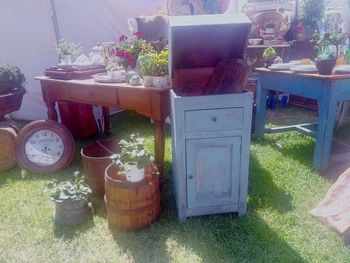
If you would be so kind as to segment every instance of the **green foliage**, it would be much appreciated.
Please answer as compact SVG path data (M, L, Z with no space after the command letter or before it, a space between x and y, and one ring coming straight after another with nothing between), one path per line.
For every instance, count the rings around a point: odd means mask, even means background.
M274 48L270 47L269 47L265 49L262 56L265 62L266 60L266 62L269 61L273 60L276 56L277 54Z
M153 72L152 76L166 76L168 73L168 51L169 50L165 49L161 51L154 56L154 63Z
M154 66L155 54L151 53L147 54L139 56L137 63L139 72L142 76L150 76L152 75L154 70Z
M56 200L79 199L86 199L91 192L91 190L89 186L85 183L84 182L84 177L79 175L80 174L77 170L74 174L74 178L70 180L59 182L56 180L49 183L48 184L48 190L52 199Z
M301 13L300 15L303 25L308 25L314 28L317 28L317 21L319 21L323 18L325 7L325 0L303 0L301 3Z
M25 83L25 77L18 67L7 64L2 64L4 65L0 65L0 94L3 94L10 93L23 87Z
M118 171L119 169L118 175L124 175L128 165L136 165L138 169L148 168L154 162L154 158L146 148L145 149L144 138L138 137L138 134L131 134L128 141L122 139L119 143L121 150L121 154L115 154L110 157L114 164L118 166Z
M79 44L76 44L66 40L62 39L61 39L58 44L56 48L57 53L61 56L62 55L78 55L80 52L81 54L81 48Z
M319 60L325 60L334 59L336 56L329 50L329 46L332 45L336 46L336 53L338 53L338 46L345 43L347 35L344 33L328 33L320 34L316 31L311 41L314 45L316 52L318 61Z

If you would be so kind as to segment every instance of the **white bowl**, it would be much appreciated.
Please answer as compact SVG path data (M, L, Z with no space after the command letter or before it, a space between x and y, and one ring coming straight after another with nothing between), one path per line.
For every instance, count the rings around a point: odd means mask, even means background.
M262 39L260 38L256 38L252 39L248 39L248 44L251 45L259 45L261 43Z

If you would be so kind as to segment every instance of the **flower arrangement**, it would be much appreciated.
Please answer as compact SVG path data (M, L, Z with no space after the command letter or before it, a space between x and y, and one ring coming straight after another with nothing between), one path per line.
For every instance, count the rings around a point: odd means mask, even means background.
M138 57L141 55L149 53L153 53L155 52L151 44L146 41L147 40L142 39L142 33L138 32L134 32L130 38L126 37L128 36L122 35L119 39L119 41L116 46L116 56L121 59L120 60L120 64L126 69L130 66L131 68L135 68Z
M270 47L269 47L265 49L262 56L265 62L269 62L273 60L276 56L277 54L274 48Z
M346 42L346 34L342 33L337 33L339 34L331 33L333 34L328 33L320 34L316 31L311 41L314 45L316 52L318 60L324 60L333 59L337 56L338 50L338 46ZM333 44L336 48L336 54L334 54L330 51L329 46Z
M72 180L63 181L61 182L53 181L48 184L48 189L50 197L54 200L66 200L87 199L91 191L90 187L86 184L84 182L84 177L80 175L78 170L74 174L74 179Z
M60 39L58 44L56 48L57 53L61 56L64 55L75 55L73 56L79 55L80 52L81 54L81 46L78 44L73 43L69 41L62 39Z

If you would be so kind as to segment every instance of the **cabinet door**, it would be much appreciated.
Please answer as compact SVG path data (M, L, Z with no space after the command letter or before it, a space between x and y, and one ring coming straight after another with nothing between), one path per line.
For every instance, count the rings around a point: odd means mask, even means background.
M214 138L202 139L195 139L186 141L187 196L188 208L206 207L211 206L237 204L238 200L239 177L240 171L241 147L241 136L235 137Z

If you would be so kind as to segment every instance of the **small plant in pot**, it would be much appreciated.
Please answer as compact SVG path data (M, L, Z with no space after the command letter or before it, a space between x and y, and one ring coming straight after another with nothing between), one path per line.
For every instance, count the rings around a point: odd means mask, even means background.
M168 83L168 51L169 50L165 49L155 55L154 57L152 69L153 82L153 86L159 88L166 86Z
M71 65L72 63L72 56L77 56L81 52L81 48L79 44L76 44L66 40L62 39L61 39L58 44L56 48L56 50L59 56L60 56L62 66L63 65Z
M338 51L338 45L344 43L345 39L345 34L331 34L327 33L323 34L319 34L316 32L313 36L312 42L314 43L317 56L315 59L315 63L319 74L322 75L331 75L334 67L336 63ZM330 49L330 45L335 45L336 49L335 55Z
M139 56L137 63L138 69L143 78L145 88L146 87L152 87L153 85L153 79L152 75L154 70L154 64L155 56L157 56L153 53L149 53L144 55Z
M273 47L269 47L265 49L262 56L264 61L265 61L265 65L266 67L270 66L273 62L273 61L277 55L277 54L274 48Z
M23 97L26 91L24 88L25 81L25 77L18 67L7 64L2 64L4 65L0 65L0 119L6 114L19 109L21 105Z
M112 79L125 79L126 72L122 66L121 67L121 63L120 59L116 58L111 58L108 62L107 67L106 65L107 75Z
M80 175L77 171L74 174L74 178L70 180L59 182L55 181L48 183L48 190L51 198L55 205L54 218L54 222L65 225L79 224L85 221L91 211L90 210L91 205L88 200L89 195L91 194L91 190L89 186L84 182L84 177Z
M131 134L129 140L130 141L122 140L119 143L121 149L120 153L112 155L110 158L117 167L118 171L118 176L123 176L127 181L132 182L138 182L144 179L145 175L145 170L153 166L154 158L150 153L145 147L144 142L144 138L140 138L137 134Z

